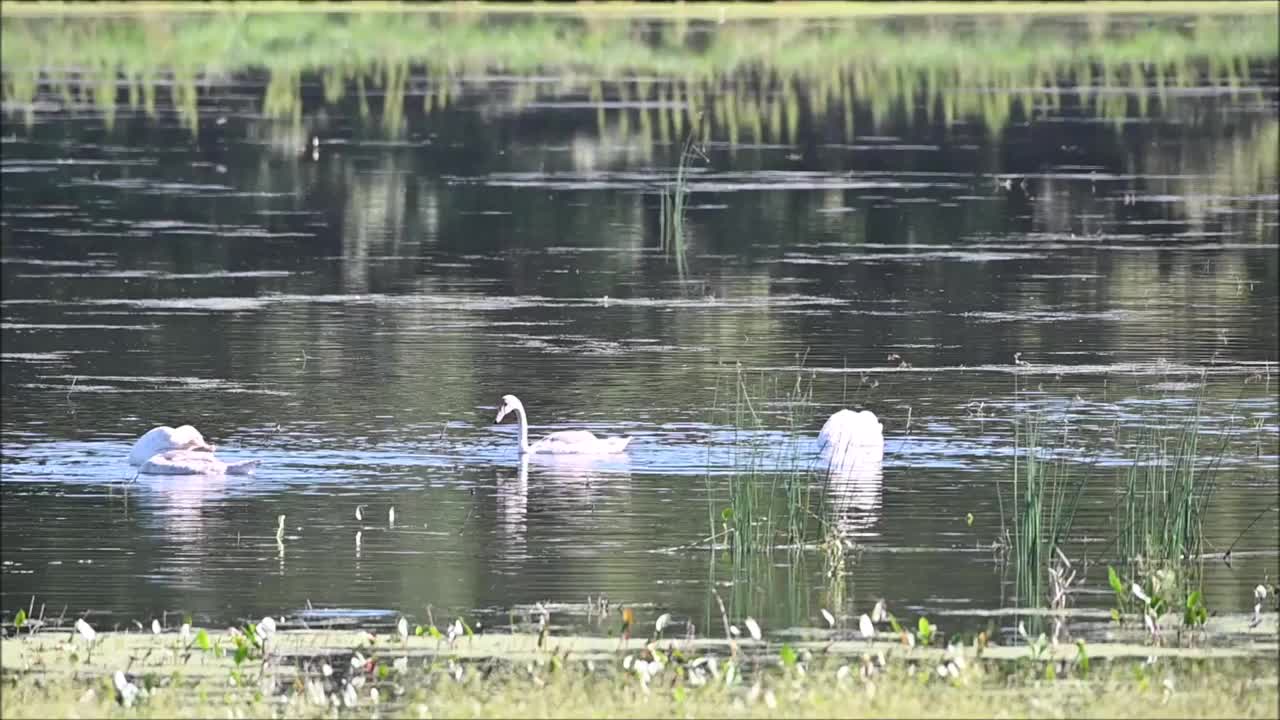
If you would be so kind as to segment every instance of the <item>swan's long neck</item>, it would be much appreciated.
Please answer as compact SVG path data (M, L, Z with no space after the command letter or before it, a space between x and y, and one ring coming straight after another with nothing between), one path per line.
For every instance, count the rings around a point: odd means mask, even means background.
M524 407L520 404L516 404L514 410L517 416L519 427L519 440L521 453L527 453L529 450L528 435L528 425Z

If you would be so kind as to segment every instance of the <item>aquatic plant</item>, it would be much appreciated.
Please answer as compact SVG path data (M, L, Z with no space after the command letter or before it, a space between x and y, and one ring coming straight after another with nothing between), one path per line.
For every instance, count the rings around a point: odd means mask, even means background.
M1209 617L1202 585L1205 539L1204 521L1217 485L1217 475L1234 435L1235 411L1226 427L1217 432L1218 442L1207 453L1203 439L1203 405L1207 386L1201 377L1201 396L1184 416L1169 416L1168 409L1138 419L1132 432L1117 429L1112 442L1127 458L1114 486L1118 501L1111 517L1116 532L1105 551L1120 562L1108 566L1108 583L1114 597L1113 619L1120 623L1136 617L1154 640L1161 640L1161 618L1172 613L1183 620L1180 629L1201 627ZM1015 421L1015 459L1011 480L1000 484L999 498L1007 552L1014 574L1018 605L1064 610L1073 586L1083 582L1085 573L1076 571L1067 557L1066 545L1083 490L1097 481L1096 458L1065 459L1073 454L1064 428L1059 446L1049 448L1040 411L1032 411ZM1063 615L1056 614L1052 640L1059 641Z
M735 365L733 379L733 407L723 409L733 430L730 464L734 471L728 477L728 505L717 513L708 508L713 535L717 527L729 543L737 564L753 553L786 549L797 552L808 547L825 547L830 571L842 565L844 558L843 546L836 550L830 543L842 543L831 517L826 490L830 480L812 456L810 438L815 410L812 379L798 372L784 391L777 375L760 374L753 390L741 366ZM775 424L785 429L785 438L778 441L767 433Z
M734 387L733 426L735 430L732 463L734 471L729 477L728 486L729 504L721 514L737 567L751 553L758 550L771 550L773 543L772 488L765 485L757 468L766 451L760 442L741 435L740 430L759 429L760 423L744 380L741 366L737 366Z
M1186 626L1202 625L1207 613L1203 600L1204 520L1217 485L1217 475L1233 433L1233 424L1222 430L1217 446L1208 454L1202 453L1202 413L1204 384L1202 394L1186 418L1151 418L1134 433L1131 461L1123 474L1119 507L1116 519L1118 530L1115 546L1118 556L1128 561L1133 580L1133 595L1145 599L1144 619L1154 632L1154 621L1164 612L1181 612ZM1114 591L1116 586L1114 574L1110 579ZM1116 592L1118 602L1123 593Z
M1131 462L1124 477L1117 550L1122 557L1140 559L1159 565L1195 560L1203 551L1203 517L1215 490L1216 471L1223 458L1230 431L1224 434L1215 454L1206 458L1201 456L1201 405L1198 401L1191 414L1177 423L1178 431L1171 433L1165 430L1158 421L1147 423L1138 431Z
M704 162L708 160L700 145L700 138L702 133L701 114L697 118L697 125L685 141L681 150L674 182L660 192L660 242L663 250L675 256L678 278L683 281L687 272L685 218L686 206L689 194L688 175L691 161L701 158Z
M1034 411L1015 420L1015 454L1010 482L998 484L997 494L1001 509L1002 525L1009 539L1019 605L1041 607L1049 598L1050 565L1062 553L1061 546L1070 531L1079 502L1088 481L1088 473L1073 473L1064 458L1053 459L1051 450L1043 442L1043 417ZM1065 593L1057 593L1058 603L1064 602ZM1006 492L1010 502L1005 503Z

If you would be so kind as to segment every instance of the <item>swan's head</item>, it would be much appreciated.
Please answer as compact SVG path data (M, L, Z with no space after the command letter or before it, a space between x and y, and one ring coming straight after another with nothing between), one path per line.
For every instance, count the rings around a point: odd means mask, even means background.
M499 424L507 414L518 409L523 410L522 404L516 396L508 394L502 397L502 402L494 422Z

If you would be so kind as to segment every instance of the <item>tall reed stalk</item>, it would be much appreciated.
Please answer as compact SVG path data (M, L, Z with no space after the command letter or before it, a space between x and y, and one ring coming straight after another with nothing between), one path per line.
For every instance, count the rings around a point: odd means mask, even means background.
M700 114L695 125L683 144L679 158L675 180L672 184L664 188L660 196L660 240L662 249L675 257L678 277L683 280L687 274L685 214L690 192L688 186L690 162L697 159L707 160L697 141L703 131Z
M1007 508L1011 515L1007 522L1012 529L1011 538L1018 605L1042 608L1048 597L1048 574L1050 565L1070 531L1080 499L1088 481L1087 473L1071 473L1067 461L1052 458L1052 449L1043 445L1042 417L1033 414L1019 419L1015 427L1015 456L1010 490L1011 498L1007 507L1001 497L1002 512ZM1063 446L1068 440L1064 429Z

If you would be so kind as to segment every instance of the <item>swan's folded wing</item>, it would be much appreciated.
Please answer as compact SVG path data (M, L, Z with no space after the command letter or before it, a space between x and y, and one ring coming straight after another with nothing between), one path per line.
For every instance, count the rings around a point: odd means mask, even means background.
M213 458L209 454L183 450L174 450L153 455L138 469L142 474L163 475L201 475L222 474L225 470L226 464Z
M224 474L247 475L254 472L259 461L255 460L227 463L217 459L210 452L191 450L175 450L153 455L140 467L139 472L146 474L161 475L220 475Z
M570 431L560 431L549 434L532 445L530 449L536 452L555 453L573 453L588 452L598 444L598 439L589 431L574 430Z
M531 451L535 453L573 455L603 455L623 452L631 438L621 437L599 438L587 431L560 431L549 435L531 446Z

